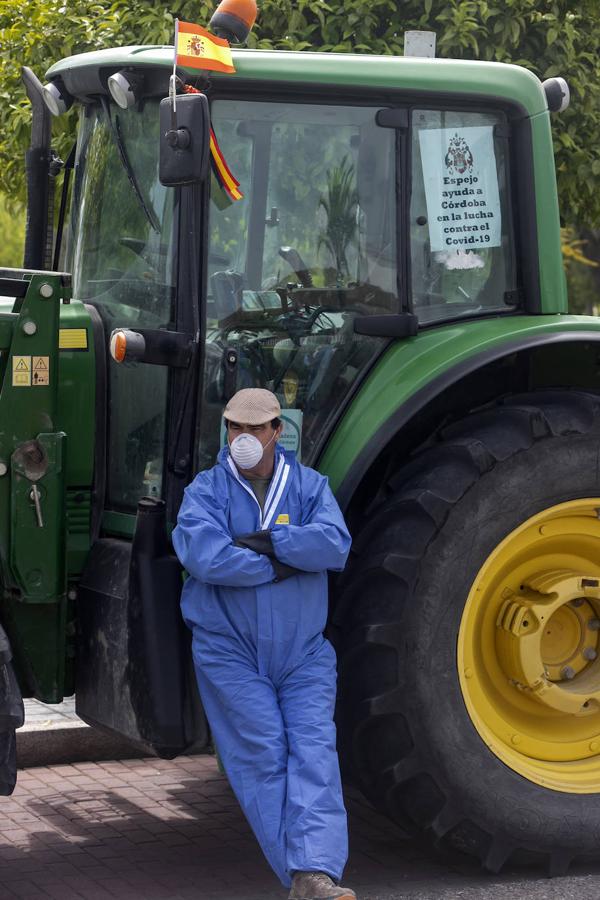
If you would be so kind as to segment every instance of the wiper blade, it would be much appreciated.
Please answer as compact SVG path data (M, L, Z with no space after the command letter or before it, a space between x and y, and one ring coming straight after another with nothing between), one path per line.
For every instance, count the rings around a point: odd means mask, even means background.
M160 233L161 230L159 221L154 210L150 204L146 202L136 178L135 173L131 164L122 136L118 117L113 121L109 103L106 97L101 97L101 102L109 124L111 132L123 166L129 181L147 218L149 223L156 233Z

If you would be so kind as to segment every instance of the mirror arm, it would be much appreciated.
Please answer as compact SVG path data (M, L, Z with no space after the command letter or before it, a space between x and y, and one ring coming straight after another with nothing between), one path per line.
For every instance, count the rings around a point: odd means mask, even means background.
M196 344L192 335L187 333L167 330L142 328L135 330L123 328L116 328L111 334L109 343L111 355L116 362L139 362L157 365L162 365L177 368L187 368L191 361ZM124 352L119 352L119 348L124 348Z

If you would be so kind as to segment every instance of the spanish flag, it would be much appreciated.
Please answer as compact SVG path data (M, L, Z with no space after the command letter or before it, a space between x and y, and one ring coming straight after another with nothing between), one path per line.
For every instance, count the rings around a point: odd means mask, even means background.
M229 42L211 34L206 29L194 24L177 21L175 39L176 64L183 67L204 69L228 73L235 73Z
M235 201L243 199L243 194L239 189L240 185L231 172L226 162L218 143L215 133L211 126L210 133L211 164L213 173L216 178L219 185L230 200Z
M217 195L212 195L219 209L225 208L232 201L240 200L244 197L243 193L239 190L240 184L231 172L224 157L213 129L211 126L210 131L210 147L212 175L215 180L217 185L223 192L224 205L221 205ZM200 90L190 85L183 85L183 92L189 94L194 94L201 93Z

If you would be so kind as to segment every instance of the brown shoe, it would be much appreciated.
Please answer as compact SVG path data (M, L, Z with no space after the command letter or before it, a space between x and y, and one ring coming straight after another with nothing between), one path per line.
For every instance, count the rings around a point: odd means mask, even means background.
M357 900L355 892L347 888L337 886L329 876L321 872L296 872L293 877L292 885L288 900Z

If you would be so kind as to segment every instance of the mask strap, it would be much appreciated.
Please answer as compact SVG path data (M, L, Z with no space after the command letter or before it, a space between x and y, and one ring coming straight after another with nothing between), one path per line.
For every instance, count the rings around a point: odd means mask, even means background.
M272 437L263 448L263 454L264 452L264 451L271 443L276 436L276 431L274 431L274 433Z

